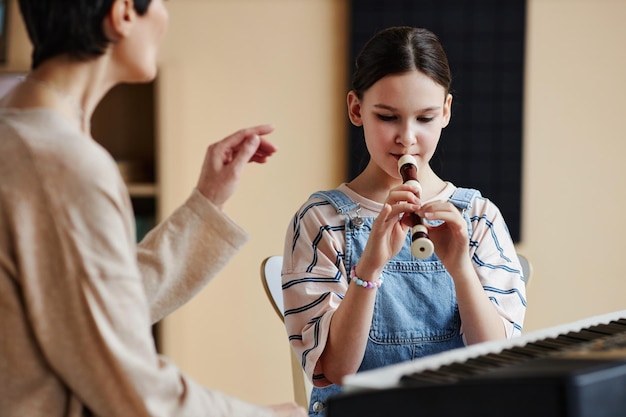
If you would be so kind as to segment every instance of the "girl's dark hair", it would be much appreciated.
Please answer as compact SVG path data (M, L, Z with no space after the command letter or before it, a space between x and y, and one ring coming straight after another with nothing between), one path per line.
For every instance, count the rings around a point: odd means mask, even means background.
M77 59L83 59L102 54L110 41L106 36L103 30L103 20L112 7L114 0L19 0L20 10L30 39L33 46L31 68L36 68L44 61L52 57L63 54L68 54ZM135 9L141 15L146 13L151 0L134 0Z
M402 26L398 27L391 27L380 31L364 45L356 60L356 66L352 81L352 89L358 97L362 98L363 93L379 80L388 75L418 70L424 73L445 89L446 93L450 92L451 75L447 57L436 35L426 29Z

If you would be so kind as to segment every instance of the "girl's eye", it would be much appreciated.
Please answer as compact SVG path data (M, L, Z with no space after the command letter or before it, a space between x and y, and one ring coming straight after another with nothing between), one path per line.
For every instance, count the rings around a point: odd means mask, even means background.
M396 119L395 116L384 115L382 114L378 114L377 117L382 121L392 121Z
M428 123L434 120L434 117L420 117L416 119L422 123Z

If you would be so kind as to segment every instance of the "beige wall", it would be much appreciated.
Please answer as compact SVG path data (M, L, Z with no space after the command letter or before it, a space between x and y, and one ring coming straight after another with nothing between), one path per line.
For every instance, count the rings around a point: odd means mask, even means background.
M266 300L259 278L259 265L264 256L282 252L282 237L293 212L311 191L334 186L343 178L345 123L344 99L346 71L347 0L177 0L166 3L171 13L171 27L163 49L160 82L160 163L164 215L185 199L195 182L206 145L241 127L270 121L277 128L271 138L280 150L266 166L249 166L239 189L225 210L252 235L248 244L215 281L194 300L165 321L165 351L188 373L204 384L254 402L273 403L291 399L290 367L285 331ZM623 189L626 176L624 128L626 55L623 50L626 28L621 21L626 14L626 0L529 0L524 136L523 239L518 248L534 262L535 273L528 288L527 331L626 308L626 283L622 268L626 226L623 214L626 203ZM24 44L17 38L9 67L24 67Z
M623 19L626 15L626 0L533 0L529 2L524 135L523 216L523 240L519 248L533 260L536 274L528 289L527 329L531 330L615 310L626 309L626 276L624 272L624 238L626 234L626 195L625 132L626 54L623 47L626 35Z

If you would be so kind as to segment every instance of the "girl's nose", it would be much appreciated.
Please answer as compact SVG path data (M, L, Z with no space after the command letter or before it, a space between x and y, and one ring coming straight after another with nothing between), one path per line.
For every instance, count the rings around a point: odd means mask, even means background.
M417 130L413 128L414 127L409 125L404 127L398 134L396 139L396 143L398 143L406 147L408 147L416 143Z

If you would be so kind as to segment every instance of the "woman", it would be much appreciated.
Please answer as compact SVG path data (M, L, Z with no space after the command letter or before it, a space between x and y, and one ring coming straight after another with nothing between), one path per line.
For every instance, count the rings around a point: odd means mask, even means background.
M20 8L33 46L32 71L0 101L0 333L0 413L3 417L168 416L301 416L307 413L292 403L260 407L200 386L155 351L150 326L187 301L208 282L245 242L248 235L222 212L223 203L231 196L248 161L264 163L276 148L262 137L274 129L266 125L244 129L208 147L199 181L186 202L136 247L132 207L127 190L111 156L90 137L90 116L102 97L116 84L142 82L155 79L157 50L167 27L168 15L162 0L70 0L60 1L20 0Z

